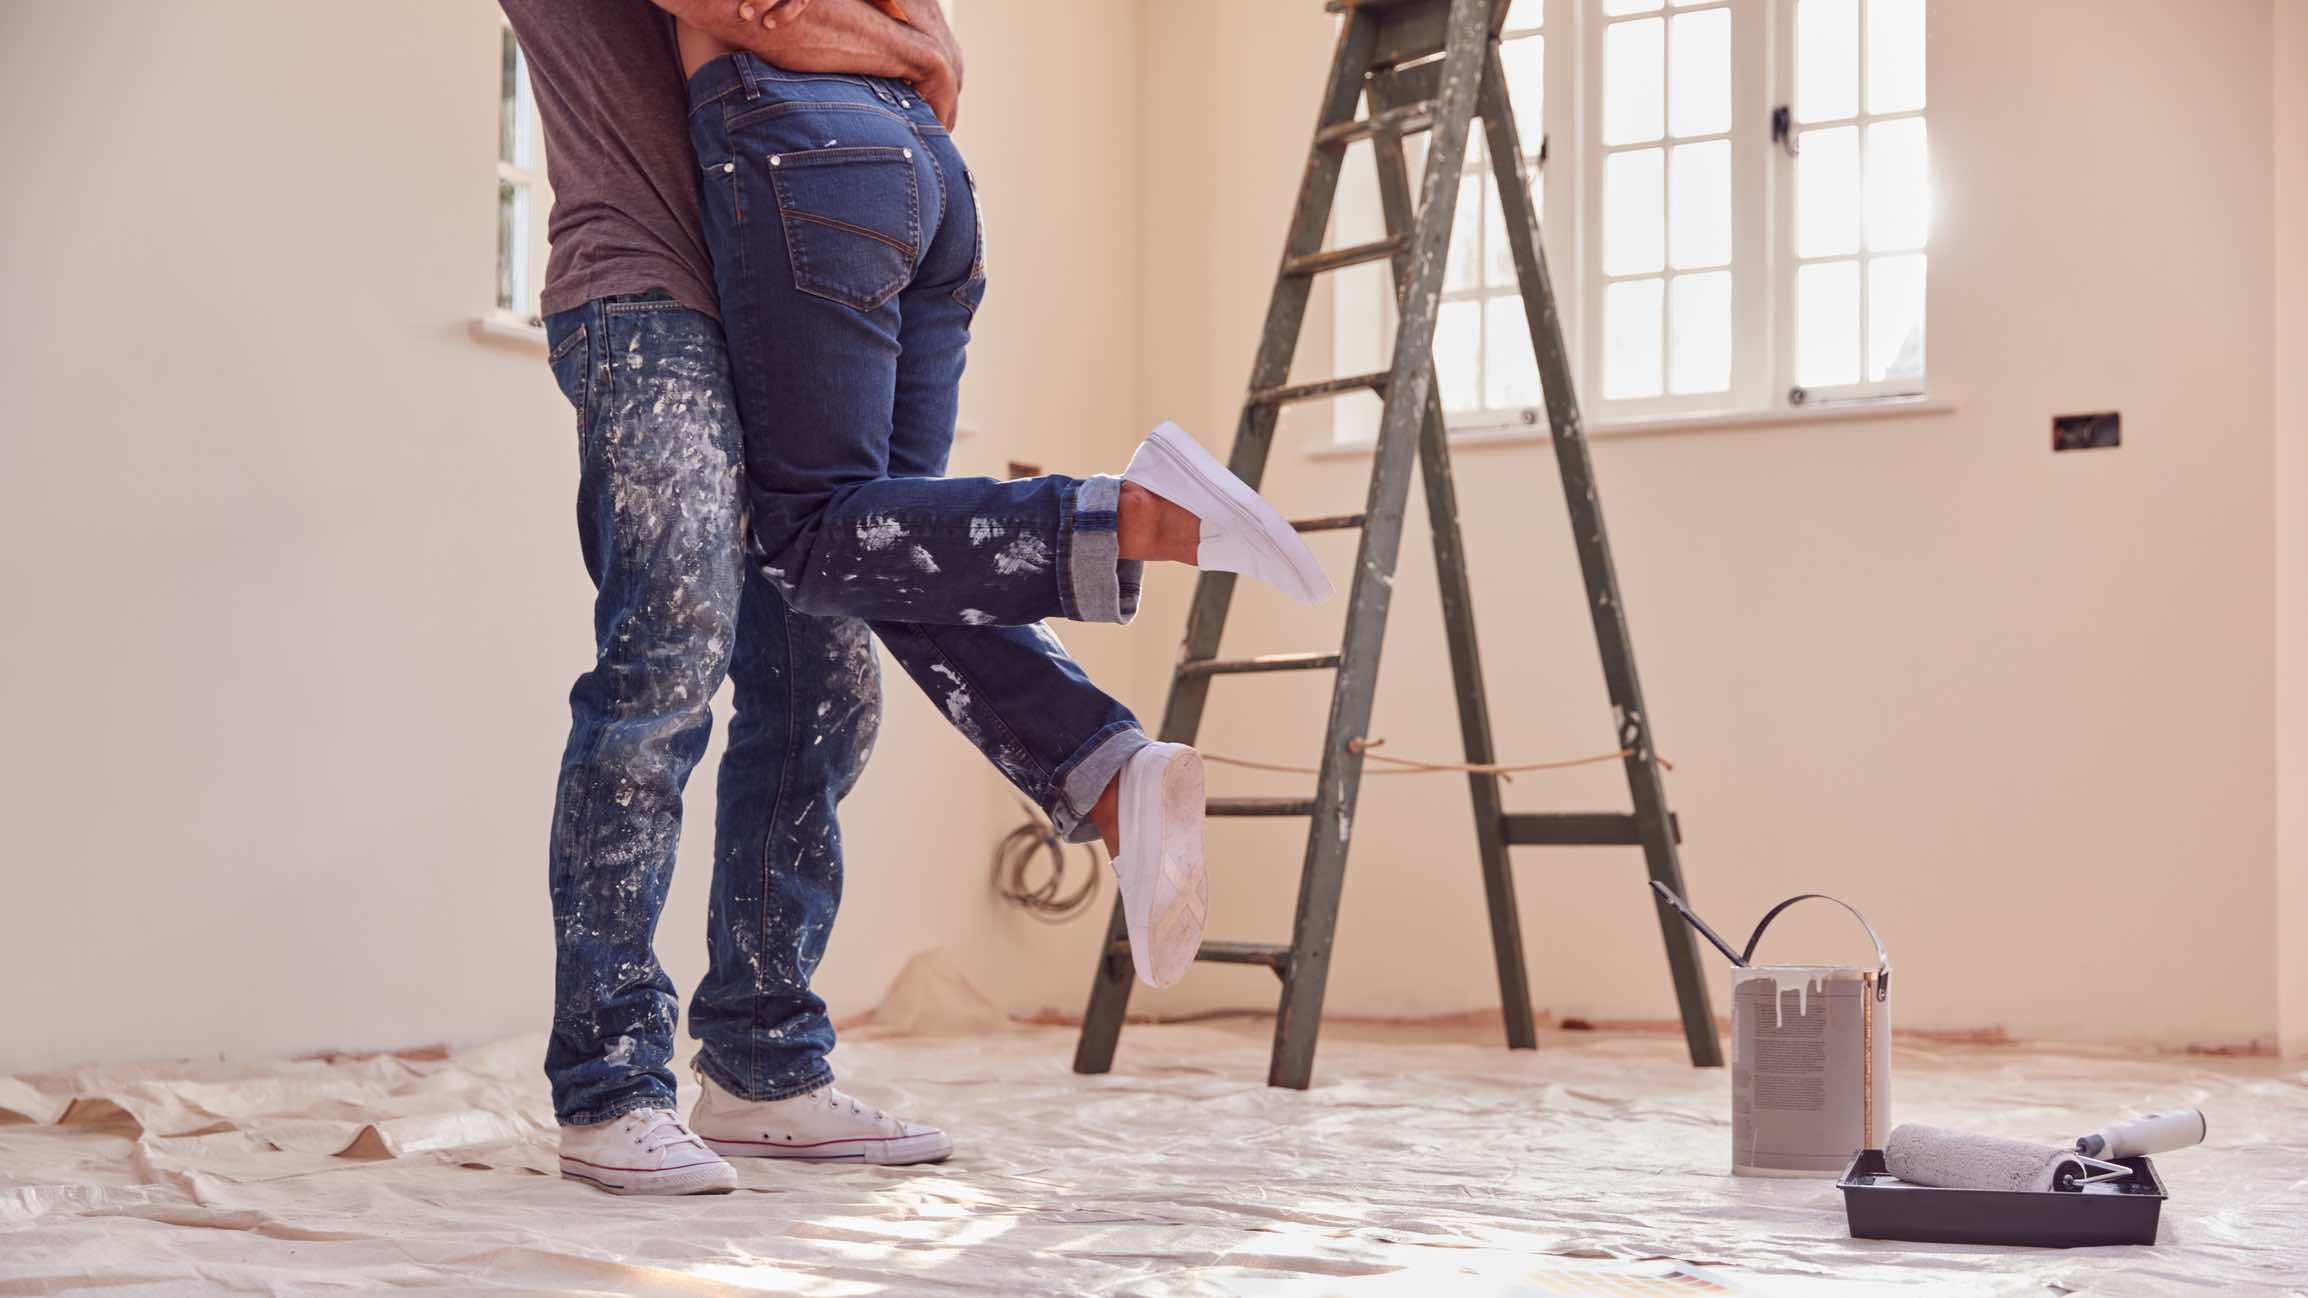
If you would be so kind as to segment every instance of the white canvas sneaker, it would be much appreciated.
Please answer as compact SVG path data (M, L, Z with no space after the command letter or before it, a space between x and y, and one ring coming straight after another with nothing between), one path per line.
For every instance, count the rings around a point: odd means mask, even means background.
M736 1188L736 1171L687 1128L672 1109L648 1108L633 1111L608 1122L586 1126L562 1126L560 1140L560 1166L563 1177L583 1181L609 1193L629 1195L675 1195L728 1193Z
M1114 862L1134 965L1139 979L1158 989L1176 983L1190 967L1200 946L1210 898L1204 862L1205 791L1202 759L1194 749L1182 744L1155 742L1137 751L1122 769L1118 800L1120 850Z
M904 1121L854 1099L830 1085L805 1094L775 1101L749 1101L733 1096L708 1077L700 1076L701 1095L692 1111L692 1125L708 1147L722 1156L860 1162L877 1165L901 1165L944 1161L953 1151L952 1139L935 1127Z
M1157 426L1136 449L1123 478L1193 513L1201 522L1196 566L1206 569L1237 572L1265 581L1304 603L1319 603L1329 598L1334 589L1312 552L1284 518L1176 424L1167 421Z

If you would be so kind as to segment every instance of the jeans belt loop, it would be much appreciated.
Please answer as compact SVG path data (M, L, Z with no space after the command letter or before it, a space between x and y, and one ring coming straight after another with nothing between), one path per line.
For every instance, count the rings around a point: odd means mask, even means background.
M746 100L757 100L761 93L760 86L755 73L755 56L746 51L741 51L736 54L734 62L739 74Z

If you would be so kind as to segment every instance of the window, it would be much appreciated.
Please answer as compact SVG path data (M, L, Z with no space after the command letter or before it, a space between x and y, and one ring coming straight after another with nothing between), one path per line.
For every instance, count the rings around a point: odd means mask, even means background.
M500 69L498 93L495 311L499 316L530 324L539 323L538 250L544 246L543 220L549 204L537 166L543 152L525 58L510 26L499 22Z
M1583 400L1592 419L1761 411L1814 401L1920 394L1924 375L1924 286L1930 201L1924 114L1924 0L1514 0L1500 41L1526 157L1515 161L1531 178ZM1481 132L1471 143L1436 334L1437 373L1445 408L1457 428L1541 423L1539 385ZM1392 287L1383 266L1363 282L1335 275L1337 373L1384 368L1392 341ZM1382 234L1374 179L1350 156L1333 243L1362 242ZM1366 439L1376 428L1376 411L1339 406L1339 436ZM1423 163L1423 136L1409 150L1414 168Z

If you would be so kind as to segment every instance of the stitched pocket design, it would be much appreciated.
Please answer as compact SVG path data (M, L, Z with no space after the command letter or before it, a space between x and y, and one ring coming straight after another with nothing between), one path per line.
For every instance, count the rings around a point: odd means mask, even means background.
M787 243L795 285L803 291L868 312L888 303L911 279L920 243L919 181L910 147L834 147L769 155L767 162Z

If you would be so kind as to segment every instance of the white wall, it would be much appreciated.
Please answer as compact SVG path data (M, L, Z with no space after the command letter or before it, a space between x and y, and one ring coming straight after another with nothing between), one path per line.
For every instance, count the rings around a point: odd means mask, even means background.
M491 3L388 5L353 13L281 0L192 7L141 0L124 5L12 7L0 24L0 103L11 122L0 164L15 181L0 229L0 266L20 305L0 323L0 708L10 740L0 752L0 1072L90 1058L398 1045L542 1027L552 979L543 847L569 683L589 661L589 588L574 544L571 416L536 351L475 343L466 328L492 292L496 14ZM1130 235L1131 160L1107 143L1130 112L1130 8L973 0L964 18L976 51L965 140L985 185L997 269L966 405L984 432L957 452L958 471L999 470L1013 454L1063 464L1123 447L1134 358L1128 331L1043 327L1096 309ZM989 846L1018 817L995 779L891 668L886 738L846 817L852 863L846 908L821 984L839 1013L870 1006L908 955L946 943L984 983L1017 999L1040 971L1016 955L1060 939L996 903L985 884ZM660 947L685 992L701 971L712 755L688 799L691 825ZM1092 668L1123 661L1117 638L1073 636ZM130 70L123 86L92 94L89 69ZM1084 56L1043 67L1039 41ZM1063 981L1087 977L1087 946Z
M2286 1054L2308 1054L2308 0L2274 0L2273 75L2275 121L2271 153L2274 180L2275 414L2274 432L2278 702L2278 904L2275 924L2280 966L2281 1034Z
M2176 1042L2264 1042L2274 1036L2271 549L2268 7L2261 5L1937 0L1931 24L1932 128L1941 207L1933 241L1932 383L1959 408L1948 417L1604 440L1595 452L1647 691L1687 834L1686 863L1696 901L1722 927L1745 927L1777 898L1816 889L1844 896L1874 917L1902 971L1901 1023ZM1148 85L1195 83L1173 141L1148 121L1148 399L1224 437L1242 389L1331 30L1315 5L1166 4L1146 43ZM1519 759L1608 751L1612 738L1548 451L1527 448L1467 450L1458 460L1501 749ZM1497 1003L1463 794L1453 780L1366 784L1332 980L1332 1009L1414 1015ZM1516 854L1536 999L1560 1012L1664 1019L1673 1009L1637 854L1611 848ZM1403 753L1448 755L1457 744L1421 511L1414 507L1373 731ZM1315 751L1325 682L1225 683L1204 740L1214 750L1287 761ZM1218 829L1225 936L1285 933L1298 859L1295 826ZM1287 421L1268 481L1292 509L1325 513L1358 503L1368 462L1304 459L1327 429L1315 414ZM1508 800L1527 810L1623 807L1617 773L1598 769L1518 779ZM1336 617L1314 624L1254 597L1229 634L1230 653L1333 644ZM2047 447L2054 412L2121 409L2123 449L2054 457ZM1793 959L1856 955L1861 943L1827 913L1773 939ZM1259 1003L1272 993L1262 972L1198 972L1173 1001ZM1169 661L1149 648L1137 669L1150 698ZM1225 778L1227 788L1288 788L1300 777ZM1351 540L1323 542L1343 570ZM1322 374L1319 339L1301 373Z
M0 707L15 741L0 751L0 1072L94 1057L416 1044L538 1026L550 991L542 842L569 681L587 660L587 588L573 547L570 416L534 352L474 343L464 325L489 295L495 14L486 3L335 10L264 0L203 12L143 1L9 12L0 49L7 174L41 181L0 217L0 262L20 306L0 326ZM2301 353L2300 0L2255 4L1936 1L1931 62L1942 211L1933 246L1933 381L1959 408L1949 417L1603 441L1595 452L1698 902L1726 928L1803 889L1836 891L1874 915L1902 968L1902 1023L2230 1045L2308 1028L2308 854L2302 567ZM1332 31L1313 0L966 0L972 78L961 137L983 184L995 281L978 330L957 471L1114 466L1151 419L1174 415L1223 446L1235 419ZM870 1005L905 958L939 944L1006 1007L1078 1011L1103 913L1051 930L1004 909L986 889L986 851L1017 817L1009 796L892 670L887 734L847 816L851 883L821 985L839 1013ZM1547 452L1470 449L1459 461L1502 748L1520 758L1602 750L1611 738ZM1496 1004L1461 785L1449 779L1368 783L1329 1002L1334 1013L1427 1014ZM1536 996L1556 1012L1664 1019L1672 1009L1634 853L1517 853ZM1448 754L1456 742L1416 493L1375 728L1398 752ZM1217 828L1214 937L1285 936L1302 842L1293 823ZM1292 761L1315 753L1325 680L1222 681L1205 740L1213 751ZM1067 628L1079 656L1154 722L1190 583L1165 571L1135 629ZM1293 511L1352 508L1367 464L1304 458L1328 427L1311 409L1288 419L1270 482ZM686 845L660 946L684 990L696 979L709 855L702 831ZM1252 593L1239 604L1230 650L1311 648L1336 641L1337 608L1309 618ZM1206 967L1143 1009L1272 1004L1269 975ZM1604 769L1517 780L1517 809L1616 808L1624 792ZM2121 408L2123 450L2052 457L2050 414ZM1792 923L1780 951L1853 954L1854 940L1825 918ZM85 50L139 75L133 95L86 93ZM1218 772L1219 790L1287 791L1303 778ZM2271 720L2280 609L2291 722ZM710 823L710 779L697 779L690 824ZM1343 572L1351 538L1317 542Z

